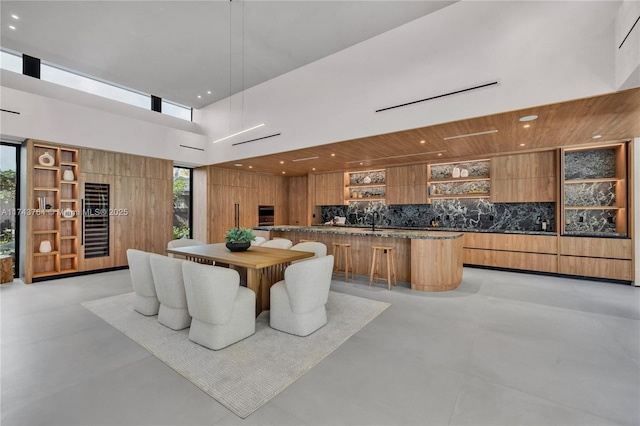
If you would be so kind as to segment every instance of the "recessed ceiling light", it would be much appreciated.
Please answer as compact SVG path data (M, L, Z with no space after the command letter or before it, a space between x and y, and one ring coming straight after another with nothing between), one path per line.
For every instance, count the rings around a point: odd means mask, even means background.
M282 170L282 174L285 174L287 172L283 171Z
M13 30L16 30L16 27L12 25L9 25L9 28Z
M359 165L363 165L363 162L360 162Z
M201 95L197 95L197 98L200 99L201 99Z
M528 128L531 126L528 124L526 124L522 127L524 128Z
M280 164L284 164L284 161L280 161Z
M317 169L315 167L311 169L314 171Z
M335 153L332 153L331 156L334 157L335 157Z
M527 144L524 143L521 143L519 146L523 147Z
M249 170L250 169L254 166L249 165L251 166L248 166Z
M598 139L602 137L603 136L599 134L597 135L592 136L592 139Z
M207 94L211 94L212 92L211 91L207 91Z
M441 156L442 156L442 153L439 153L436 155Z
M19 17L17 15L13 14L12 13L11 17L16 20L19 20Z
M527 115L529 116L524 116L519 118L519 121L522 122L526 122L535 120L539 117L536 115Z
M421 140L420 143L423 144L426 142L425 140Z
M233 165L237 167L242 167L243 165L244 164L237 163Z

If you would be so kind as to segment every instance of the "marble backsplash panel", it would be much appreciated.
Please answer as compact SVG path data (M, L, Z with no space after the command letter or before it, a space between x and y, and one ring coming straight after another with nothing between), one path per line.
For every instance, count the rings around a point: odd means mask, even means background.
M570 233L591 234L595 233L612 234L617 233L615 221L616 219L617 210L565 210L565 232Z
M546 219L548 224L547 231L554 231L553 226L555 222L555 203L492 203L485 199L448 199L444 200L436 200L430 205L425 204L413 205L393 205L389 206L381 202L354 202L347 206L322 206L322 222L328 222L336 216L346 216L346 224L352 226L370 226L375 212L379 213L376 222L377 226L418 227L429 227L432 219L437 221L439 226L443 227L463 229L509 230L540 231L542 221Z
M616 157L614 149L603 149L597 150L569 152L565 153L565 180L607 178L611 178L615 177L616 167Z

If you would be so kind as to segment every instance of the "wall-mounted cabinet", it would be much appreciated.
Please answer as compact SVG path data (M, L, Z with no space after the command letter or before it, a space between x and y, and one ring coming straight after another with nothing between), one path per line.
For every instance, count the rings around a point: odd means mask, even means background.
M569 235L627 235L627 166L626 143L592 147L562 150L562 195L561 199L562 213L562 233Z
M46 277L78 271L79 229L78 218L79 206L78 177L79 153L76 149L42 143L30 139L26 144L28 170L27 174L26 227L27 231L25 265L25 283L31 283L34 278Z
M465 198L489 198L491 189L490 164L490 160L486 159L485 160L451 163L432 164L428 165L428 202L438 199Z
M360 201L385 201L386 195L386 170L371 170L367 171L349 172L344 175L345 186L344 193L344 200L346 203Z
M340 205L345 204L345 200L348 198L346 184L347 186L346 174L342 172L335 172L331 173L323 173L315 174L315 204L319 206L326 205Z
M386 198L386 203L390 205L405 204L426 204L428 201L427 164L416 164L417 165L387 167L386 171L386 184L387 189Z
M538 152L494 157L491 162L491 201L503 203L528 202L556 202L556 155L555 151Z

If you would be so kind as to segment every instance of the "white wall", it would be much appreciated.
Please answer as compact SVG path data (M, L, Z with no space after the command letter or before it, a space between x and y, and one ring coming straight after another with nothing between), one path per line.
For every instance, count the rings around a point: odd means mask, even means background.
M206 155L201 151L179 147L185 145L200 148L206 148L206 139L200 127L196 124L69 88L8 71L2 70L0 75L2 83L0 87L0 108L21 113L17 114L1 112L0 136L13 140L22 140L30 138L78 146L88 147L174 160L181 164L201 165L206 163Z
M614 21L620 2L514 2L459 2L400 27L245 91L243 103L239 95L194 112L194 120L203 127L210 141L265 121L266 126L213 145L209 157L210 164L419 127L466 118L596 95L615 91L614 64ZM500 80L500 86L376 114L376 109L424 98L494 80ZM235 147L230 144L279 132L283 134L278 137Z
M633 25L640 15L640 1L636 0L624 0L620 6L615 21L615 76L616 88L621 89L628 89L640 85L640 25L636 24L633 31L629 32ZM620 47L624 39L624 44Z

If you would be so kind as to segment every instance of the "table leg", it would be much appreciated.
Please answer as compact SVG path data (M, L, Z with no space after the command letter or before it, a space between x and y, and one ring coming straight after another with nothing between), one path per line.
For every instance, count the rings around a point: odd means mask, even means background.
M251 268L247 268L247 287L253 291L256 295L256 316L262 312L263 301L261 288L262 274L260 270L255 269Z

